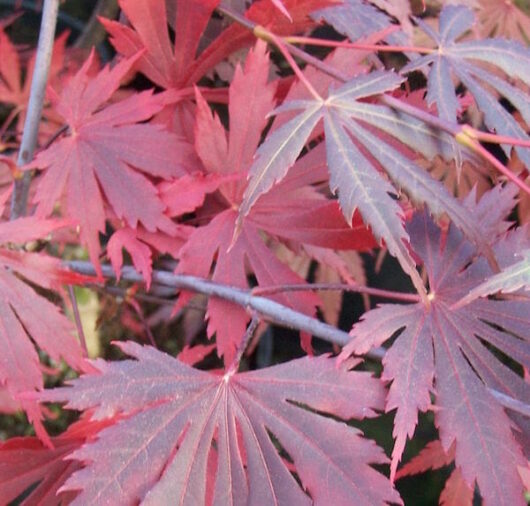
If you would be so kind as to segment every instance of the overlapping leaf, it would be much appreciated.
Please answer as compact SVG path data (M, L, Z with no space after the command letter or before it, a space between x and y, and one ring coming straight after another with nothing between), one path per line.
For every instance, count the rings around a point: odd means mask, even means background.
M428 205L435 214L446 213L475 243L483 245L484 237L465 208L449 194L445 187L399 151L376 136L372 131L374 127L421 151L425 156L433 157L438 153L447 156L453 155L451 139L418 121L395 112L387 107L363 102L364 98L395 89L403 80L391 72L376 71L367 75L355 77L336 90L332 90L326 100L299 100L288 102L279 107L276 112L302 110L298 114L273 132L257 151L257 159L249 170L251 178L244 195L244 200L240 208L240 220L247 214L260 196L285 177L288 170L294 163L316 125L323 118L331 190L338 193L338 199L346 220L351 221L353 213L357 208L377 239L384 240L391 254L397 257L403 268L412 278L419 291L422 285L406 245L408 237L403 225L401 208L393 197L403 189L414 202ZM379 166L384 168L395 187L380 173Z
M2 126L2 133L9 127L11 122L15 121L15 129L18 133L22 131L30 93L31 82L35 63L35 56L33 55L24 67L16 48L2 29L0 29L0 102L13 107ZM61 74L65 73L65 54L68 32L64 32L55 40L50 68L49 82L57 85ZM57 122L57 117L50 108L46 107L43 111L44 120L41 124L40 134L50 135L60 126Z
M23 438L13 438L4 443L0 444L0 494L3 504L7 504L21 496L25 498L15 503L24 506L56 506L60 504L69 504L78 493L59 490L65 482L74 472L82 467L78 461L64 459L71 453L79 448L94 435L105 427L111 424L113 420L107 420L99 422L89 422L85 420L80 420L69 427L65 433L57 437L52 438L53 448L46 447L43 443L36 438L27 437Z
M81 371L84 366L81 349L74 336L74 329L70 322L61 312L57 306L38 294L16 274L43 288L57 288L64 279L61 273L59 260L37 253L27 253L1 248L0 253L0 346L2 350L0 358L0 383L6 386L8 392L12 397L22 392L43 389L43 381L39 357L34 343L56 361L63 359L72 367ZM24 242L43 237L65 224L31 217L0 224L0 244L11 242ZM47 441L47 436L40 423L41 413L35 402L22 400L21 404L28 414L29 419L33 422L40 437Z
M229 107L230 129L228 137L218 117L214 116L201 95L197 94L196 149L207 171L225 178L218 181L217 214L207 225L197 228L179 254L180 261L177 272L207 277L214 262L213 280L234 286L243 287L248 286L246 265L250 268L260 286L304 283L302 279L281 262L264 242L260 231L288 240L338 249L358 248L367 249L373 245L371 236L357 215L351 228L346 224L335 201L330 201L308 185L325 177L321 170L324 163L321 150L315 150L302 160L289 178L259 201L243 225L237 240L232 244L238 209L246 183L244 176L251 163L262 132L267 122L266 114L273 108L275 85L268 82L269 62L265 44L260 41L247 57L244 69L238 67L229 91ZM211 298L208 304L208 335L217 334L218 351L229 364L234 355L239 339L244 333L249 317L245 311L226 301ZM319 298L309 292L297 294L278 294L276 299L307 314L314 314ZM229 174L243 176L229 181ZM182 189L174 185L176 198ZM230 319L225 318L228 311L233 315ZM166 191L165 198L171 197Z
M479 0L479 7L477 15L480 22L480 31L483 36L488 37L504 37L517 40L526 45L530 39L530 18L517 4L515 0L500 2L497 0Z
M66 213L80 223L82 240L87 245L92 262L99 266L99 247L98 233L104 231L106 214L105 203L111 207L115 215L134 228L140 222L149 231L161 230L173 231L173 224L164 214L165 205L160 199L156 188L147 175L166 179L185 174L193 160L191 146L175 135L163 130L160 126L142 123L164 107L161 101L149 91L133 95L117 103L101 108L115 91L138 57L137 56L117 64L112 70L105 68L95 78L89 79L87 74L92 58L90 58L64 89L55 108L68 124L70 134L60 139L39 154L27 168L47 169L38 184L35 199L38 204L37 215L48 216L62 193L66 191Z
M524 459L511 431L512 423L486 387L492 388L527 403L530 398L530 389L524 380L494 356L493 351L500 351L526 367L530 366L530 302L518 301L476 300L459 309L450 308L454 303L491 273L483 258L472 262L477 250L452 226L445 239L428 216L424 214L414 218L409 228L413 248L424 262L429 280L431 308L421 304L405 306L387 304L369 312L352 330L353 339L343 353L363 353L387 340L397 332L403 330L385 356L383 378L392 382L386 404L387 412L397 408L394 430L396 442L393 454L392 473L400 460L407 436L412 436L417 422L417 410L427 410L431 404L431 392L436 396L435 421L439 429L441 441L445 450L456 443L456 463L470 488L476 480L482 495L488 504L523 504L522 485L518 477L517 466L524 465ZM485 215L497 213L485 206L487 199L477 205L477 212Z
M420 453L399 470L395 477L398 479L407 476L413 475L424 472L431 469L435 470L451 464L455 456L454 445L447 451L444 450L440 441L436 440L427 444ZM455 468L451 473L447 480L440 496L439 506L471 506L473 503L473 491L464 480L460 469Z
M109 20L101 20L111 37L111 41L119 53L129 57L143 49L147 50L139 61L139 70L155 83L164 88L180 88L194 84L209 70L233 52L253 44L256 38L249 30L235 23L218 36L199 56L197 52L200 38L219 0L211 0L196 2L185 0L175 0L176 8L166 12L166 2L162 0L120 0L119 4L134 28ZM261 0L256 2L248 9L246 16L255 22L269 28L280 35L303 31L314 24L308 16L311 11L336 2L336 0ZM167 31L168 14L173 14L174 18L168 21L178 35L173 46ZM278 16L278 7L282 12L288 16Z
M103 419L120 413L128 418L101 432L97 442L88 444L71 456L87 464L86 468L75 473L64 486L63 490L82 490L72 504L165 504L168 498L181 505L205 504L208 496L212 504L308 504L367 505L400 500L388 480L368 465L387 461L385 455L373 442L359 437L361 432L320 413L328 413L340 418L360 418L372 416L383 400L383 391L378 381L366 373L348 371L327 357L305 358L258 371L217 376L194 369L153 348L127 342L119 345L124 352L136 359L110 363L99 360L92 363L100 371L73 381L72 386L49 391L42 395L42 400L64 402L71 409L94 409L93 419ZM301 484L290 473L291 466Z
M519 110L525 122L530 124L530 97L520 89L500 78L473 61L495 66L510 77L520 79L525 85L530 85L530 50L517 42L504 39L488 39L457 42L460 37L472 27L474 20L473 12L465 6L449 6L444 7L440 15L440 28L438 33L421 20L417 21L420 27L438 46L434 52L417 59L410 63L402 69L403 73L429 66L427 93L427 102L436 104L440 117L456 123L458 105L452 77L456 77L468 90L473 96L479 108L484 114L484 121L488 128L498 134L528 140L524 130L498 101L497 97L487 89L490 88L510 101L513 106ZM530 150L516 146L516 152L526 165L530 165ZM509 156L512 147L503 145L504 152Z

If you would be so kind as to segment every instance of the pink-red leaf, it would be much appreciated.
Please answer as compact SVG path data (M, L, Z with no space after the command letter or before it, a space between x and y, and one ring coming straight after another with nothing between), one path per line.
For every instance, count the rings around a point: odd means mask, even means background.
M80 462L65 458L81 446L95 434L102 429L112 423L111 421L93 422L82 420L71 425L65 433L57 437L52 438L54 448L49 448L36 438L29 437L23 438L14 438L0 444L0 496L3 504L7 504L29 490L32 486L36 485L22 501L16 503L22 506L55 506L69 503L78 493L60 490L65 481L77 470L81 468Z
M492 355L490 348L498 349L526 367L530 366L530 303L522 301L477 300L459 309L451 309L452 304L491 272L485 261L481 259L469 264L476 252L455 228L451 227L445 239L427 215L415 217L409 228L413 248L424 262L429 279L431 307L427 308L422 304L407 306L386 305L365 314L363 320L352 328L353 339L344 352L363 353L385 341L397 332L401 332L384 358L383 378L392 382L386 406L387 411L397 408L394 434L396 438L392 466L393 473L400 459L407 436L411 436L417 423L417 411L428 409L430 402L430 393L434 392L436 399L435 420L445 451L456 442L456 463L470 488L476 479L483 498L490 504L523 504L522 485L516 468L525 461L511 431L512 423L486 387L494 388L526 403L530 397L527 382Z
M73 474L63 489L82 491L72 504L118 503L125 505L138 503L158 505L166 502L168 497L182 505L204 504L208 487L213 485L213 504L320 504L325 505L380 504L386 501L399 502L399 497L385 478L367 464L384 463L386 458L373 442L360 437L360 431L319 413L327 413L339 418L361 418L374 415L373 409L381 406L383 391L378 381L366 373L349 371L328 357L305 358L258 371L217 376L196 370L153 348L129 342L119 344L122 351L137 359L111 363L100 361L93 362L99 372L73 381L71 387L45 392L41 400L65 402L72 409L95 409L93 418L100 419L119 413L130 416L125 420L101 432L97 442L88 444L71 456L87 464L86 468ZM279 452L279 445L289 457L303 488L297 483ZM218 457L214 476L208 475L208 461L215 445Z
M56 201L66 191L66 212L80 223L82 241L87 244L91 260L98 266L99 243L98 232L104 231L106 202L117 216L123 219L134 229L140 221L150 232L157 229L172 230L173 224L163 213L165 206L147 175L155 176L167 179L185 174L191 157L191 146L179 138L156 125L135 123L146 120L164 107L161 101L149 91L133 95L119 102L100 109L115 91L138 57L118 63L112 70L105 68L93 79L88 78L87 71L91 61L91 57L63 90L57 108L69 126L70 134L37 155L36 159L26 168L47 169L37 187L35 199L38 204L37 213L42 216L50 214Z

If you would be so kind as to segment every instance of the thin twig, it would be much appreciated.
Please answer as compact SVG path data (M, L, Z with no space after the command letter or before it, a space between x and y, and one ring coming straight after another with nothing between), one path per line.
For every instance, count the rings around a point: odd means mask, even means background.
M23 133L17 161L18 166L24 165L31 161L37 144L39 124L41 118L53 48L59 0L45 0L43 10L35 63ZM29 187L32 174L28 171L20 178L15 181L11 204L11 219L26 215Z
M88 356L88 350L86 338L84 332L76 298L73 286L68 284L68 291L72 306L74 318L80 342L83 351L83 355L86 359Z
M152 281L158 284L197 292L227 300L247 309L255 311L265 319L292 328L307 332L335 344L343 346L351 340L350 334L325 323L303 314L265 297L255 296L248 290L220 284L194 276L173 274L169 272L155 270L152 274ZM67 261L62 264L73 271L87 275L96 275L96 270L90 262L82 261ZM120 279L131 282L144 283L143 276L130 266L126 266L122 268ZM102 265L102 275L107 278L115 279L116 275L110 265Z
M362 293L379 297L392 299L407 302L417 303L421 301L420 297L416 294L391 291L382 289L373 288L357 284L331 283L314 283L310 284L303 284L281 285L262 287L257 287L252 290L253 295L268 295L281 292L306 291L318 291L322 290L351 292Z
M232 362L228 368L226 374L230 375L234 374L238 370L241 359L248 345L258 326L260 320L257 314L254 314L239 345L235 356Z

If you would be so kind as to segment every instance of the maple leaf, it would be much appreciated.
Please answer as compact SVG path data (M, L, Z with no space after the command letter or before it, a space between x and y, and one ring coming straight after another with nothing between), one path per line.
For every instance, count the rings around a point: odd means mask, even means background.
M208 224L197 228L179 254L180 261L176 272L206 277L216 260L212 280L238 287L248 286L245 264L248 263L260 286L303 283L305 281L279 261L275 254L266 247L259 232L264 231L272 236L301 243L341 249L356 248L369 249L374 243L357 215L352 229L347 226L335 201L330 201L309 186L324 177L318 167L323 165L322 152L314 149L296 168L289 179L261 198L244 224L236 241L232 245L237 216L237 210L247 183L242 177L218 184L218 193L223 201L222 208ZM267 122L267 114L274 106L275 83L268 83L269 63L265 42L259 41L247 57L244 69L238 66L229 90L229 109L230 127L228 138L218 116L213 116L207 103L197 90L196 150L208 173L223 176L237 174L244 175L250 166L263 129ZM249 319L247 312L226 301L211 298L208 304L208 335L217 334L218 353L225 356L225 362L230 363L237 347L236 339L243 335ZM307 314L313 314L320 299L311 293L279 294L275 299ZM227 322L226 311L233 313Z
M198 2L186 0L176 0L176 8L168 11L176 16L169 21L178 36L173 46L167 31L167 12L164 0L120 0L119 4L130 22L133 28L111 20L99 19L111 36L111 42L119 53L129 57L146 48L145 54L138 61L138 69L155 83L164 88L183 88L194 84L226 57L235 51L254 44L255 36L247 28L234 24L225 30L198 56L197 51L200 38L219 0L209 0ZM314 22L307 15L313 10L337 2L336 0L261 0L252 4L245 14L248 18L280 35L302 32L313 26ZM277 16L279 5L283 5L289 16Z
M284 103L276 109L276 113L297 110L301 112L272 132L257 151L257 158L249 170L251 179L246 189L240 209L240 222L249 212L259 197L284 178L288 170L294 163L318 122L323 118L328 167L330 172L330 189L336 193L345 218L350 224L354 211L358 209L366 224L370 226L376 239L384 240L389 252L398 258L402 267L412 279L419 293L423 292L423 285L416 270L414 261L407 248L408 236L404 228L402 208L390 194L399 194L402 188L414 202L425 204L437 215L445 213L470 237L485 250L484 238L465 208L451 196L443 184L435 180L420 167L391 145L384 142L365 126L374 127L421 151L426 156L432 158L438 153L452 157L452 140L447 136L431 129L423 123L396 112L385 106L367 103L360 99L395 89L403 79L391 72L375 71L369 74L355 77L337 89L330 91L327 100L295 100ZM395 187L379 172L378 165L384 168Z
M31 84L35 63L35 55L32 55L24 69L16 48L2 29L0 29L0 102L8 104L13 107L2 128L2 132L9 127L12 122L16 120L15 130L21 133L25 118L25 114L29 99ZM60 84L60 74L64 73L66 44L69 32L65 31L57 38L54 44L48 81L56 85ZM44 107L43 116L46 121L41 122L41 127L40 135L50 135L60 126L54 113L50 108Z
M424 472L430 469L438 469L450 465L454 459L455 455L454 445L446 452L438 439L429 443L421 450L419 454L400 469L396 475L396 479ZM439 502L441 506L471 506L473 503L473 489L469 487L465 481L459 468L455 468L451 473L445 484L441 494Z
M528 44L530 37L530 19L526 13L515 4L517 3L512 0L507 0L500 2L497 0L479 0L478 18L480 22L480 30L483 36L488 37L505 37L519 41L524 44Z
M39 358L33 342L56 362L63 359L73 368L79 370L85 369L81 348L73 335L74 330L70 322L60 311L58 307L39 295L27 284L20 279L19 275L39 286L47 289L58 288L64 280L59 260L39 253L28 253L0 248L0 345L3 351L0 361L0 383L7 387L7 392L13 397L22 392L43 389L43 381ZM24 242L44 237L52 231L64 226L64 222L46 220L31 217L23 218L0 224L0 244L11 242ZM44 441L49 442L41 423L41 414L36 403L29 401L21 401L22 406L35 426L37 433Z
M83 419L68 427L64 433L57 437L52 438L53 448L46 447L38 438L27 437L13 438L0 444L0 496L4 504L10 503L29 490L29 495L25 495L21 501L15 503L24 506L38 505L43 506L53 506L70 503L78 493L60 490L65 481L77 470L82 467L78 461L64 459L75 450L79 448L102 429L112 424L114 420L107 420L94 422Z
M429 66L427 90L427 100L429 104L436 103L439 116L456 124L458 105L452 74L462 82L474 98L477 105L484 114L484 121L487 127L498 134L528 140L526 132L498 101L497 97L488 91L488 86L510 101L513 106L519 110L526 123L530 123L530 102L527 94L473 62L475 60L497 67L508 76L519 79L530 86L530 51L517 42L503 39L490 39L466 41L458 43L457 39L473 26L474 18L473 12L465 6L448 6L444 7L440 15L440 29L438 33L421 20L417 20L418 25L437 45L437 51L416 59L404 67L400 72L405 73ZM526 165L530 165L530 150L516 146L515 150ZM504 151L509 158L512 146L502 145Z
M170 497L181 505L203 503L208 486L213 487L212 504L353 504L380 504L385 501L401 501L388 480L368 465L387 461L385 455L373 442L360 437L360 431L319 413L327 413L343 419L371 417L383 401L383 390L378 381L369 374L336 367L335 361L328 357L308 357L258 371L217 376L194 369L154 348L128 342L116 344L127 354L137 359L111 363L98 360L92 363L100 371L70 382L72 386L48 391L42 394L41 400L63 402L71 409L94 409L92 419L99 420L119 414L128 418L99 433L98 440L73 453L70 457L86 463L86 468L75 473L62 490L82 490L72 504L97 504L102 501L124 504L162 504ZM207 464L214 445L218 456L214 476L207 475ZM292 466L303 487L294 479L285 460L280 457L278 446L292 459Z
M384 305L367 313L352 329L353 340L345 348L342 354L363 353L387 340L397 331L402 331L383 359L384 367L382 378L392 382L386 403L386 411L397 409L393 434L396 439L391 468L392 476L401 457L407 436L413 436L418 410L426 411L431 405L430 392L436 396L435 422L439 429L441 441L446 451L456 441L456 463L470 488L476 479L484 500L491 504L522 504L522 486L516 469L524 459L511 431L513 424L486 387L494 388L526 403L530 397L528 386L521 377L495 358L488 347L501 351L526 367L530 364L529 328L530 302L523 301L476 300L459 309L450 309L454 303L492 272L483 258L474 260L476 249L451 225L446 238L425 213L415 217L409 227L413 249L424 262L429 279L431 308L422 304L408 305ZM496 216L497 210L490 207L488 198L483 198L476 206L475 213ZM503 255L502 250L494 249L502 261Z
M109 240L107 246L107 253L118 280L120 279L123 262L123 258L122 249L127 250L131 257L132 262L135 267L143 276L145 280L147 290L149 290L151 284L152 270L152 249L162 254L167 253L175 254L185 243L188 239L193 229L185 225L177 224L170 235L159 232L150 232L141 226L134 229L130 227L124 227L115 231Z
M158 196L158 191L147 175L168 179L186 174L192 151L189 144L157 125L137 123L148 119L163 108L163 103L149 91L135 94L117 103L100 108L112 95L139 56L120 62L111 70L107 67L92 79L88 79L87 71L92 62L93 52L81 69L66 85L55 108L69 125L70 134L60 139L39 154L25 169L47 169L37 186L35 200L38 204L36 213L40 216L50 215L56 202L66 188L66 213L80 224L81 239L87 245L91 261L99 268L98 256L100 249L98 233L104 231L105 219L105 202L111 207L115 215L134 228L139 222L152 232L158 229L170 231L175 227L164 213L165 206Z
M120 0L119 5L134 29L110 20L100 19L111 36L111 42L120 54L130 57L145 49L137 64L137 68L153 82L164 88L183 87L188 81L190 62L194 60L201 36L211 15L220 0L204 0L199 2L184 0L176 0L175 19L171 21L175 32L179 34L172 48L169 32L165 0Z

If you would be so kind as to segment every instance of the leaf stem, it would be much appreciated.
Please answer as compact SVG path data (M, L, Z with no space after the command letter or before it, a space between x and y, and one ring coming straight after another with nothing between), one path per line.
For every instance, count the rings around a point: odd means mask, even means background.
M293 44L302 44L315 46L339 48L346 48L370 51L399 53L410 52L425 54L431 54L435 52L435 50L431 48L408 46L397 46L387 45L369 44L355 43L343 41L334 41L325 39L321 39L309 37L295 36L288 36L283 38L284 41Z
M37 48L35 66L32 79L27 111L21 143L16 165L21 166L26 164L32 159L37 144L38 132L43 106L51 61L59 4L59 0L45 0L43 9L41 25ZM11 219L26 215L29 187L31 180L31 172L27 171L15 181L11 204Z
M83 356L88 359L88 349L86 339L83 328L79 310L75 293L72 285L68 285L68 291L72 306L74 318L82 350L83 350Z
M272 42L280 51L296 75L305 86L312 96L318 101L324 101L308 80L294 59L286 46L285 42L279 37L265 28L259 25L254 28L253 32L257 37L267 42Z
M366 294L378 297L391 299L406 302L417 303L421 301L420 297L416 294L412 294L379 289L356 284L332 283L314 283L312 284L303 284L281 285L262 287L257 287L251 290L253 295L269 295L281 292L304 291L315 290L331 290L353 292Z
M230 301L242 307L252 310L261 315L265 319L295 329L308 332L329 342L343 346L352 339L348 333L264 297L253 295L250 290L246 290L232 286L224 285L205 279L187 275L178 275L170 272L154 270L152 274L153 283L176 288L189 290ZM96 268L88 261L66 261L62 264L68 269L78 273L96 276ZM144 283L143 276L130 266L124 266L121 271L120 279L131 282ZM116 275L111 265L101 265L102 274L105 278L116 279Z

